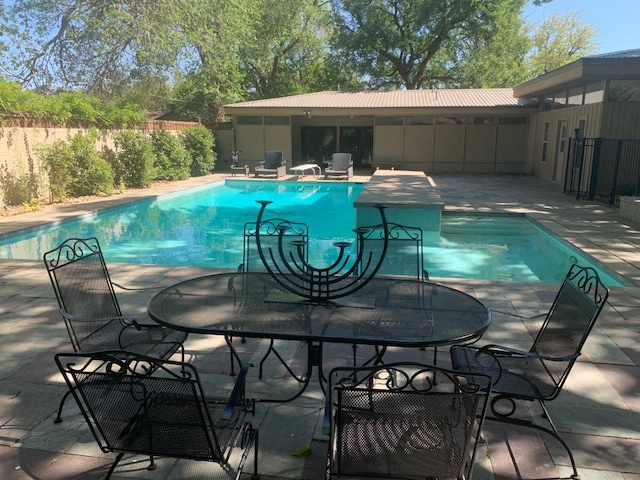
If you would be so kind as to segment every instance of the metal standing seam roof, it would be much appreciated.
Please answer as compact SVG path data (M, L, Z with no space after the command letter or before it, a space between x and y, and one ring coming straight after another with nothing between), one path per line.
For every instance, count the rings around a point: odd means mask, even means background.
M227 109L240 108L321 108L342 109L390 108L485 107L532 107L536 105L536 100L524 98L514 98L512 88L498 88L494 89L442 89L420 90L374 91L345 92L341 91L327 91L277 98L258 100L225 105Z

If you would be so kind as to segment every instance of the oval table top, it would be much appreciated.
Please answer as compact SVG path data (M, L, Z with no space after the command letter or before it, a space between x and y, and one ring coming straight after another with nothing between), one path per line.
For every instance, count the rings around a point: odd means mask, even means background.
M315 304L286 291L267 273L238 272L210 275L187 280L166 288L152 297L148 304L148 313L157 323L186 332L262 338L302 340L309 342L326 342L411 347L426 347L466 342L479 338L490 325L491 317L489 309L475 298L463 292L440 284L402 278L376 277L353 295L321 304Z

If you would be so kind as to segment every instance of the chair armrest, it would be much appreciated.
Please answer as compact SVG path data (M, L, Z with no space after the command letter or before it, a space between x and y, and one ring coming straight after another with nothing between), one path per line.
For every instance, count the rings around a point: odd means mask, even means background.
M488 354L494 357L505 356L516 356L532 358L536 358L541 360L556 361L569 361L577 358L582 354L577 353L561 357L554 357L508 347L494 344L488 344L478 349L475 355L476 357L483 353Z
M77 322L101 322L105 323L116 320L120 321L125 327L134 326L137 330L141 330L143 328L155 327L159 327L159 325L142 325L137 322L133 317L129 316L104 317L98 318L79 318L72 315L60 308L60 314L66 319L70 321Z
M247 373L250 366L249 364L242 364L240 371L238 375L233 389L221 417L224 421L230 419L233 415L234 411L237 406L240 399L244 398L246 379Z
M115 282L111 282L113 286L126 291L158 291L163 289L164 287L159 286L155 287L143 287L137 288L127 287L122 285Z

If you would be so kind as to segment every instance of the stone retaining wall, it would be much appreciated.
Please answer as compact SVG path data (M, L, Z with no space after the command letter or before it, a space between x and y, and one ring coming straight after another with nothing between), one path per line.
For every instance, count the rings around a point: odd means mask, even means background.
M630 196L620 196L620 212L621 216L630 220L640 223L640 197Z

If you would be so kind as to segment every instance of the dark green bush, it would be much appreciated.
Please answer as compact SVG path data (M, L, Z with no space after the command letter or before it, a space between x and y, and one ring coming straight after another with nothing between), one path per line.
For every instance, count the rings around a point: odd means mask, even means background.
M182 144L189 154L191 159L191 164L190 168L191 176L202 176L211 173L215 166L216 156L215 149L215 139L213 133L208 129L202 125L189 127L181 131L180 134Z
M38 151L40 158L48 173L51 196L54 201L61 201L69 197L75 197L89 195L112 195L114 190L114 181L112 168L99 151L96 150L96 142L98 138L98 133L95 129L85 134L80 131L68 141L58 141L51 145L42 147Z
M98 139L98 132L94 129L87 134L77 133L71 140L71 148L74 160L75 174L72 183L71 193L73 196L96 195L112 195L114 191L114 181L112 168L102 155L96 148L96 142Z
M154 166L154 156L150 140L149 140L141 133L130 130L124 130L116 134L114 140L118 151L115 164L116 178L116 183L123 182L125 186L134 188L147 187L151 185L156 176Z
M63 201L71 195L74 167L74 161L73 154L69 141L60 140L50 145L45 145L40 147L37 151L43 165L48 173L50 193L52 201L57 202Z
M175 135L165 130L155 130L151 132L151 139L152 147L155 158L154 166L156 171L156 179L170 181L188 179L190 175L191 157L182 145L179 138Z

